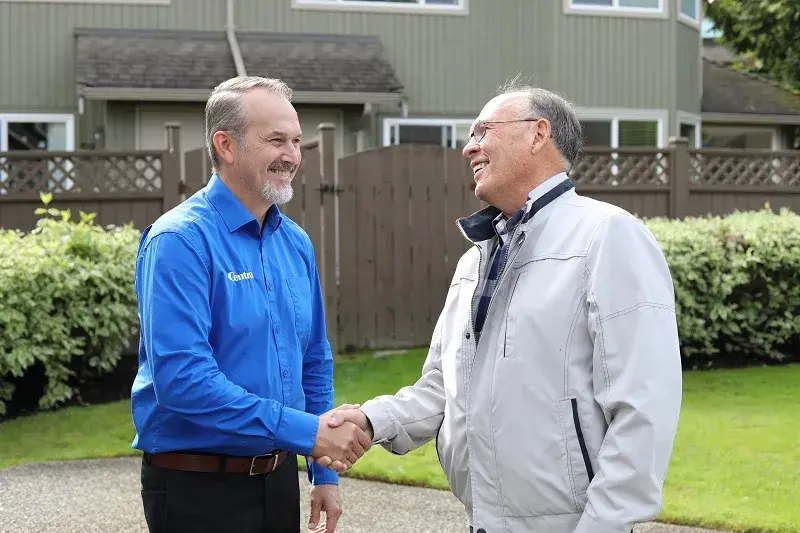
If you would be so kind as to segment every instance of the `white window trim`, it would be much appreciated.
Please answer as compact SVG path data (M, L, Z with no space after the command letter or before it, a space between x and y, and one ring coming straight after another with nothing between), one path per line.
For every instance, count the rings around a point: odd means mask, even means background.
M73 114L29 114L25 113L5 114L0 113L0 152L8 151L8 122L63 123L66 125L66 151L73 151L75 140L75 122ZM64 150L55 150L59 152Z
M613 0L613 6L603 6L575 4L573 0L564 0L564 13L569 14L600 15L620 17L618 16L637 18L668 18L667 4L666 0L658 0L658 8L646 8L624 7L619 6L619 0Z
M695 0L695 11L697 15L697 19L683 13L681 7L680 2L677 7L678 9L678 17L679 21L684 23L693 28L699 29L701 24L702 18L702 8L700 0Z
M446 5L417 3L411 4L374 1L314 0L292 0L292 9L356 12L387 13L400 13L405 14L412 13L446 15L469 15L469 0L458 0L458 5L450 6ZM416 0L421 3L426 0Z
M167 6L171 4L171 0L0 0L0 3L31 3L29 4L38 3L71 4L100 4L123 5L157 5Z
M52 114L0 113L0 153L8 151L8 122L66 123L66 136L65 138L66 150L52 150L56 152L74 151L75 135L75 125L74 116L70 114ZM5 171L0 171L0 183L5 182L7 177ZM68 178L63 184L69 191L73 184ZM71 170L71 162L65 162L64 167ZM0 194L6 194L5 188L0 187Z
M702 147L702 119L700 115L681 111L677 111L677 124L676 135L680 136L680 126L684 124L694 126L695 128L695 146L690 148L698 149Z
M668 121L669 114L668 110L654 109L628 109L622 108L618 109L610 108L577 108L576 112L580 121L606 120L611 122L611 148L619 148L619 121L634 121L657 122L657 148L664 148L666 144L665 126Z
M743 133L762 133L769 132L771 135L771 148L773 151L782 150L781 131L779 126L771 126L767 125L761 126L720 123L714 123L706 125L713 131L718 129L734 131L734 126L736 132Z
M456 127L459 125L472 125L475 119L454 119L432 118L387 118L383 120L382 142L382 146L391 146L392 130L401 126L451 126L451 146L448 148L456 148ZM396 130L394 136L397 140L399 131L400 130ZM445 146L444 141L445 137L443 136L442 146Z

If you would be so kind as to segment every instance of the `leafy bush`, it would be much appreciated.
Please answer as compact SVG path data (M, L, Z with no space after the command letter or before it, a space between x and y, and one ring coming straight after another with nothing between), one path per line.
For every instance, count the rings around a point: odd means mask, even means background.
M81 221L71 221L70 212L41 207L36 213L51 215L40 219L35 229L28 233L12 230L0 230L0 416L6 411L5 401L12 399L13 387L4 377L19 377L39 362L43 365L47 381L43 396L39 400L39 408L48 408L72 397L70 378L80 374L101 374L112 370L135 331L138 322L133 273L140 232L131 226L102 228L93 223L94 214L80 213ZM43 200L46 205L52 198L43 194Z
M800 215L783 209L777 215L767 208L761 211L739 212L723 217L691 218L681 221L662 219L650 219L645 222L654 234L667 258L675 285L682 354L688 367L697 368L778 362L794 356L800 339Z

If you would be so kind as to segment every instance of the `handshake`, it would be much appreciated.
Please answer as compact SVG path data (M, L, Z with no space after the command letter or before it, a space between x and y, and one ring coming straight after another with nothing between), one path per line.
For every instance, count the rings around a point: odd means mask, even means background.
M308 461L313 462L338 472L343 472L352 467L360 457L370 449L372 443L373 431L370 423L365 414L359 408L361 404L344 404L320 416L318 433Z

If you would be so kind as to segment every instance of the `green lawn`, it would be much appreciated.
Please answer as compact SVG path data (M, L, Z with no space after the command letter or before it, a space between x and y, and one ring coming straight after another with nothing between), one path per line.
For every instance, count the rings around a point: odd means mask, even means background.
M797 444L800 431L800 364L782 367L685 373L684 398L679 434L667 479L664 510L658 520L745 532L800 533L800 448ZM0 425L0 468L28 462L77 458L134 455L130 447L132 432L128 401L113 404L83 408L71 408L12 421ZM425 351L412 351L405 355L375 357L369 354L340 359L336 367L337 403L360 403L378 394L395 392L399 387L415 382L425 355ZM393 456L379 447L371 449L347 475L357 477L436 487L446 489L446 482L437 462L432 442L404 457Z

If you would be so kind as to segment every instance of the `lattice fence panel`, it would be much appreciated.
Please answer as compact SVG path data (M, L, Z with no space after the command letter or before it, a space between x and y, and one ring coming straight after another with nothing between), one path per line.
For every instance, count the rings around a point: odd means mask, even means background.
M627 153L623 151L615 153L584 153L577 161L570 174L577 186L584 185L612 186L627 185L665 185L669 184L668 166L669 158L667 153Z
M157 153L117 154L99 154L29 155L22 153L0 154L0 194L48 192L60 194L81 193L118 193L159 192L162 187L162 155Z
M734 153L726 154L690 152L691 179L694 183L704 185L759 186L800 186L800 158L793 156L785 156L778 154L738 154Z

